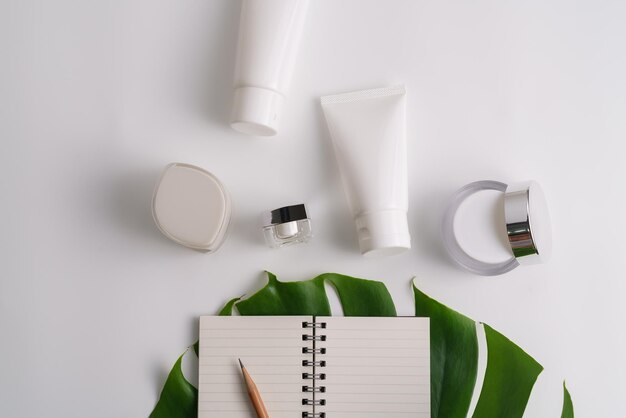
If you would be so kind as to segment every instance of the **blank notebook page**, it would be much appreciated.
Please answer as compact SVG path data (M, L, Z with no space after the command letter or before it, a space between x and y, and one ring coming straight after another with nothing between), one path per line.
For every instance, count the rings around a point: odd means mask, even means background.
M251 418L256 416L248 397L238 361L239 357L256 383L271 418L300 418L303 411L312 411L312 406L302 406L302 373L310 372L310 368L302 365L303 360L311 360L311 355L302 353L303 347L312 347L312 342L302 340L303 331L302 322L313 318L300 316L260 317L224 317L202 316L200 320L199 388L198 418Z
M325 418L430 418L430 365L429 318L399 317L391 318L369 317L316 317L316 322L326 324L324 329L317 329L317 335L325 335L325 341L316 341L317 346L325 348L325 353L317 356L316 360L325 361L324 367L316 367L316 373L324 373L324 379L315 384L325 387L325 392L319 394L326 404L314 407L316 413L325 413Z

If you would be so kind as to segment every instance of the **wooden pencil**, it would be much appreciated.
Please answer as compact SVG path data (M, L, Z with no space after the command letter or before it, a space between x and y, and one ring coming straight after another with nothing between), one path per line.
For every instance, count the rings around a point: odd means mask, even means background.
M263 402L259 391L256 385L248 372L242 363L240 359L239 360L243 376L248 392L250 398L253 406L257 414L258 418L269 418L269 414L268 414Z

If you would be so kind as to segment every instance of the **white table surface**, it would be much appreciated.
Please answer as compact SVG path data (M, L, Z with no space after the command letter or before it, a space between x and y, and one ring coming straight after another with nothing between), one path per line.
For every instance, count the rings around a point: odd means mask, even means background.
M175 358L195 339L198 314L214 314L227 299L262 287L264 268L287 280L307 279L327 270L385 281L401 314L413 314L410 277L429 294L473 318L490 324L522 346L547 368L525 416L560 417L562 377L568 380L578 417L622 417L626 381L626 274L623 260L626 249L626 164L626 4L622 1L434 1L314 0L279 136L257 140L232 131L228 125L238 19L239 0L124 0L100 2L77 0L21 0L0 3L0 184L2 233L0 241L0 417L147 417ZM360 256L318 100L321 95L405 82L408 92L408 118L411 251L399 257L370 261ZM534 178L543 184L551 207L555 246L549 264L518 269L500 278L477 277L456 268L444 253L437 227L446 200L457 187L480 178L507 182ZM215 173L230 191L236 208L230 237L216 254L204 255L173 244L158 233L149 214L152 189L163 166L172 161L195 163ZM260 211L305 201L313 219L316 237L310 244L275 251L265 248L255 222Z

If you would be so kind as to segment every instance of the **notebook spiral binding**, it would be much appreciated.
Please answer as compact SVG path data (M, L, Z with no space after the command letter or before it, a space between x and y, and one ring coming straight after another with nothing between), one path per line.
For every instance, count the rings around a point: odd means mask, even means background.
M326 367L326 360L318 360L316 356L326 354L326 349L322 347L317 347L317 343L326 341L326 335L318 334L318 330L326 329L326 322L302 322L302 328L310 330L311 334L302 334L302 341L312 341L314 347L303 347L302 354L309 354L313 355L314 360L302 360L302 366L312 368L312 373L302 373L302 380L311 380L311 385L306 384L302 386L302 392L311 394L311 398L302 398L302 405L322 406L326 404L326 400L317 398L316 394L325 393L326 387L318 384L318 381L327 379L325 373L319 372L318 368ZM326 412L302 412L301 418L326 418Z

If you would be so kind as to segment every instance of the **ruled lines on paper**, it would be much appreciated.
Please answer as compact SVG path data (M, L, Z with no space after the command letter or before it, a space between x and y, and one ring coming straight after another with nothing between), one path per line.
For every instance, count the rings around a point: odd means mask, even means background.
M312 360L312 354L303 354L302 347L313 347L310 341L303 341L302 336L307 331L302 329L302 322L312 318L299 316L263 317L224 317L202 316L200 320L199 381L199 391L198 418L250 418L256 416L248 397L245 385L242 379L238 358L240 358L257 385L269 414L273 418L293 418L301 417L303 411L312 411L312 407L302 405L302 373L310 372L310 368L302 365L303 360Z
M327 339L318 346L326 348L326 353L319 356L317 360L324 360L325 385L325 405L315 407L317 412L325 412L327 418L430 418L430 351L429 318L399 317L390 318L366 317L317 317L316 322L326 322L326 328L321 330Z

